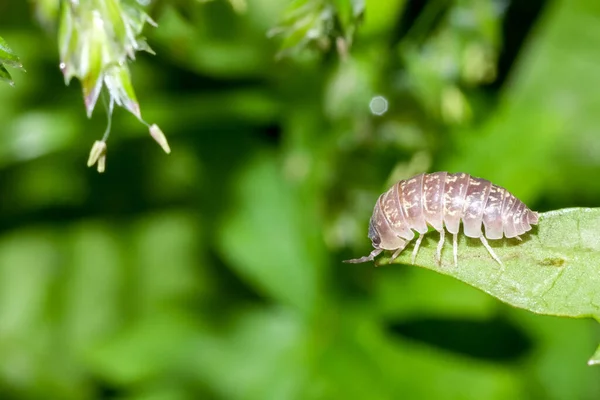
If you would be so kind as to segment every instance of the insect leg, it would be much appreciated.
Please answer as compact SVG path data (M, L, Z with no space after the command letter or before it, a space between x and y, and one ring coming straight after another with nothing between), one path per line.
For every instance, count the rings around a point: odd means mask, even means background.
M373 261L376 256L380 254L383 250L381 249L375 249L367 256L366 256L356 259L345 260L342 262L347 263L361 263L371 261Z
M489 245L487 241L484 236L481 236L480 239L481 241L488 251L495 261L496 260L503 268L503 265L501 261L498 257L493 251L491 247Z
M439 266L440 264L441 266L441 252L444 244L445 238L445 230L442 228L440 231L440 240L437 247L436 256L436 260Z
M457 257L458 251L457 247L458 235L457 233L455 234L453 234L453 250L454 262L456 268L457 266Z
M399 248L394 252L389 261L389 264L391 264L400 254L404 249L408 243L408 241L403 247Z
M414 264L415 264L416 256L418 252L418 250L425 234L420 234L415 244L415 246L412 254L411 263Z

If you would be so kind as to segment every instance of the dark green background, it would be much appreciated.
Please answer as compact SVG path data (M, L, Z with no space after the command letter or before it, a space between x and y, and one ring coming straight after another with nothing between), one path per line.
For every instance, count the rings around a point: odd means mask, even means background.
M160 27L144 29L157 56L140 54L130 68L144 119L161 125L173 150L167 157L139 122L121 108L115 112L104 175L85 167L88 151L104 130L105 118L101 106L87 120L78 81L64 86L54 36L37 25L28 1L0 1L0 33L21 58L28 73L10 70L17 86L0 85L0 399L263 399L600 399L600 369L585 366L600 337L597 322L540 316L512 308L458 281L412 266L343 265L340 261L368 254L367 224L376 197L394 181L424 171L464 171L504 186L538 212L570 206L598 206L600 191L600 4L595 0L504 2L505 10L495 18L473 17L475 1L367 1L365 18L345 63L333 51L275 61L279 41L265 35L279 21L286 5L284 1L250 0L246 13L236 14L227 2L162 1L151 12ZM498 50L497 78L473 84L461 78L466 44L487 44ZM389 100L389 111L380 117L369 112L369 100L378 94ZM458 7L476 23L474 28L443 16Z

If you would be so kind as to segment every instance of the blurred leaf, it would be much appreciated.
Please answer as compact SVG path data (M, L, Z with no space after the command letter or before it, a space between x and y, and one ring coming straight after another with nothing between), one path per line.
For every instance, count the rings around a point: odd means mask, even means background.
M10 338L19 338L27 333L35 335L35 331L29 330L35 326L41 327L48 305L48 298L51 291L52 282L59 267L59 247L55 239L48 231L34 229L26 231L16 232L11 235L3 236L0 241L0 340Z
M457 278L511 305L541 314L580 318L592 317L600 322L600 240L597 232L600 225L600 209L567 209L540 214L539 228L526 235L523 243L516 240L490 243L494 251L504 263L504 268L499 267L482 245L475 246L463 236L459 242L458 268L455 267L449 250L442 257L442 266L437 266L434 258L436 243L429 234L429 240L421 249L417 258L417 265ZM405 251L394 263L409 264L411 255L409 251ZM379 266L384 263L379 259Z
M382 316L398 318L421 318L426 317L453 318L469 318L479 320L488 319L497 309L497 300L476 289L444 275L432 274L425 270L415 269L409 272L398 269L387 269L379 272L377 282L377 297L378 307ZM435 292L435 296L430 295Z
M361 116L366 116L369 112L368 101L374 94L374 90L375 71L371 65L358 58L352 58L338 65L328 85L325 89L324 98L324 112L333 120L342 120L346 119L350 116L356 117Z
M110 226L99 223L90 222L74 227L70 232L70 243L69 264L65 271L65 278L62 286L64 306L63 328L65 339L70 348L79 358L87 347L105 338L116 331L123 321L122 307L123 303L120 298L124 289L124 273L123 269L124 257L120 252L118 240L112 234Z
M83 171L73 168L71 163L63 158L62 163L55 160L44 159L23 165L14 176L11 183L7 183L7 189L11 190L12 194L11 198L4 201L5 206L11 209L13 213L29 213L49 206L64 205L75 206L79 204L84 204L87 186L83 177Z
M215 16L205 11L205 7L199 7L201 11L197 25L193 25L186 17L172 7L166 7L160 18L160 28L152 32L152 38L154 43L161 48L161 54L170 58L185 69L191 69L201 75L207 74L220 79L228 79L244 77L267 76L271 77L272 72L273 58L272 50L266 45L271 43L264 37L264 32L258 33L249 29L240 22L228 28L228 32L234 32L245 40L228 40L218 37L206 25L214 24ZM253 10L256 14L261 10ZM231 23L239 21L235 18Z
M64 348L61 343L56 343L52 327L57 319L53 299L54 288L61 273L62 266L60 238L51 230L40 228L30 228L1 236L0 241L0 351L4 360L0 367L0 380L3 384L3 389L10 388L31 394L41 390L37 387L46 380L57 383L60 389L53 392L58 397L69 399L78 397L65 394L79 383L75 373L70 374L71 382L65 386L65 372ZM48 363L52 363L52 368L47 368Z
M58 16L60 11L60 4L61 0L34 0L33 4L35 8L35 13L36 17L40 23L45 29L50 30L54 29L56 25Z
M184 400L198 398L200 398L189 393L189 389L179 386L175 384L171 385L164 385L142 385L143 387L138 393L125 397L120 397L121 400ZM201 398L207 398L206 396Z
M600 172L600 141L596 132L600 122L600 101L595 88L600 86L600 75L597 67L600 63L598 44L600 40L600 10L597 2L584 0L551 2L536 25L536 34L532 35L511 71L509 79L500 95L498 108L482 126L456 132L454 150L441 155L446 158L441 164L440 170L464 171L483 176L507 188L529 203L550 195L561 207L581 205L585 196L588 204L596 204L600 191L600 185L589 185L590 176L597 176Z
M399 51L406 74L405 83L427 113L429 118L439 118L442 123L448 126L463 125L471 120L472 106L481 99L473 92L469 93L468 89L476 89L479 85L492 82L496 76L497 56L500 50L501 30L504 7L494 1L463 0L454 2L433 1L427 2L400 42Z
M293 305L306 312L311 310L317 305L319 292L319 272L323 267L321 249L313 249L309 247L312 230L303 224L309 211L304 209L307 205L302 203L293 186L284 180L281 168L272 156L264 155L247 164L236 182L233 206L219 233L219 246L222 254L237 272L260 290L280 301Z
M332 28L331 24L332 10L328 5L326 0L295 0L289 7L280 25L272 29L269 33L270 36L279 35L284 35L283 41L279 55L280 57L292 51L303 47L311 41L320 39L323 41L329 33Z
M353 307L351 302L344 302L343 308L329 315L327 321L317 332L321 351L315 360L311 384L306 386L306 394L302 399L340 399L357 400L369 398L378 399L446 399L479 400L526 399L522 380L518 368L474 359L439 350L412 340L408 340L386 331L380 320L374 317L369 310Z
M136 296L132 296L132 300L136 300L136 308L139 315L150 316L158 311L185 304L210 290L211 284L208 280L206 269L198 267L197 254L202 242L197 222L186 213L169 212L164 214L150 215L134 224L134 241L130 247L130 254L135 257L133 262L136 274Z
M521 359L527 376L523 376L526 380L537 383L529 386L539 394L531 398L542 398L546 400L562 400L568 398L578 399L595 398L600 391L600 368L591 368L583 360L587 359L597 344L600 337L598 333L599 329L597 322L591 319L582 319L562 318L554 316L543 316L520 309L514 308L507 311L504 315L510 316L510 320L530 337L534 346L529 350L529 357Z
M247 1L245 0L227 0L227 1L235 12L240 14L245 12L247 8ZM216 0L197 0L198 2L203 3L208 3Z
M65 149L70 146L80 129L78 121L73 118L73 113L66 110L41 109L37 111L31 110L26 113L20 114L12 120L10 124L5 125L3 134L0 138L0 166L8 165L18 162L35 159Z
M89 363L94 370L104 378L112 382L120 384L131 384L155 379L177 368L181 360L186 354L197 329L191 316L174 311L163 311L149 316L133 323L113 338L91 348L88 354Z
M556 162L555 153L565 126L559 114L540 111L533 102L529 102L527 106L516 107L516 103L511 103L510 109L502 108L492 115L485 127L464 134L456 135L457 152L448 152L449 159L443 163L440 170L457 171L467 171L478 176L483 176L501 186L511 188L511 192L527 203L531 203L543 193L545 187L556 181L557 177L555 168ZM470 160L465 163L465 156Z
M364 15L364 22L357 34L360 35L374 35L388 32L394 28L397 23L398 16L402 13L406 0L389 0L384 2L373 0L366 0L364 6L365 6Z
M257 309L243 310L223 330L202 332L187 349L188 355L186 369L207 381L214 391L220 394L224 399L239 400L265 400L298 399L298 393L307 383L309 362L312 357L308 344L310 336L303 319L293 310L283 307L275 307L267 309Z
M365 8L365 0L331 0L337 12L337 18L339 22L341 31L344 32L353 33L356 28L358 23L362 22L362 18Z
M313 45L321 51L327 51L335 43L343 57L352 43L354 32L361 21L365 6L363 0L295 0L289 7L281 23L269 31L269 36L283 35L283 40L277 58L298 53Z

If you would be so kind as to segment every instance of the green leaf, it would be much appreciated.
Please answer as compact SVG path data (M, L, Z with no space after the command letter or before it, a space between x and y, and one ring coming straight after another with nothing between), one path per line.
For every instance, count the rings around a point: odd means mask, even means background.
M323 247L313 247L312 237L315 227L308 226L307 221L311 221L311 204L301 201L299 191L286 180L275 158L266 153L264 157L255 159L245 167L243 172L235 182L233 207L230 213L220 225L219 244L222 255L242 278L261 292L283 303L291 305L304 312L314 311L319 300L319 272L323 267Z
M364 8L364 21L357 35L366 36L377 34L386 34L386 32L390 32L397 23L397 16L401 14L405 5L405 0L389 0L385 2L373 1L365 1Z
M0 79L8 83L12 86L14 86L14 83L10 74L2 64L0 64Z
M141 33L145 24L148 23L156 28L157 25L155 21L151 19L149 15L144 12L142 8L125 3L120 3L123 10L122 17L126 22L128 26L132 31L131 33L135 36Z
M293 310L283 307L271 307L267 308L251 308L237 314L222 329L216 330L212 329L198 330L198 335L184 350L186 363L182 369L197 375L202 380L207 382L219 398L235 400L306 399L298 394L306 385L307 375L311 365L312 351L310 345L310 334L304 320ZM248 360L253 360L250 368Z
M109 0L97 3L103 12L105 21L107 21L114 39L118 42L124 43L127 39L127 31L125 23L122 12L121 5L117 1L113 0Z
M188 314L174 311L161 311L142 319L133 322L124 332L90 348L86 355L86 361L94 371L108 381L123 385L142 381L162 376L168 371L174 368L179 363L194 337L197 328L193 320Z
M593 318L600 322L600 237L597 232L600 221L600 208L574 208L549 212L540 214L540 223L530 233L523 235L523 241L505 239L497 241L490 241L491 246L505 266L500 267L477 239L469 239L460 233L458 249L458 267L454 267L451 246L448 240L442 255L442 265L438 266L435 261L435 253L438 240L437 234L429 234L425 239L416 260L417 265L454 277L491 295L510 305L540 314L577 318ZM411 252L407 250L393 263L410 264ZM599 363L600 349L589 362L590 365ZM388 262L380 258L377 264L382 265Z
M328 23L332 17L331 10L328 11L324 2L313 0L300 0L292 3L288 8L280 25L270 30L268 36L282 35L284 37L281 43L279 52L277 56L280 58L291 53L299 51L307 46L311 42L317 40L326 40L329 33Z
M0 63L16 68L23 70L23 66L18 56L14 52L8 45L4 39L0 36Z
M122 313L123 300L120 296L122 288L121 283L125 277L124 256L120 251L118 239L110 234L110 225L94 221L87 221L68 228L65 237L69 252L69 262L63 266L63 272L68 278L61 281L60 292L64 302L62 310L62 328L61 335L74 351L83 353L88 348L109 337L116 332L123 318ZM103 306L97 307L100 302Z
M600 345L592 357L588 362L589 365L599 365L600 363Z
M35 11L35 17L45 30L49 31L53 31L56 27L58 17L60 12L61 4L61 0L38 0L32 3Z
M129 70L126 65L115 65L106 70L104 78L104 81L112 99L120 106L124 107L139 119L141 119L141 114L140 109L131 80Z
M284 14L280 24L269 31L268 36L283 35L277 59L292 54L297 54L306 49L316 49L320 51L327 51L336 40L342 39L347 45L351 44L357 26L361 23L365 6L362 0L298 0L291 3Z
M65 84L68 85L72 77L79 74L80 67L80 63L75 55L78 51L79 45L79 32L74 27L73 15L68 6L63 6L60 11L58 34L58 43L60 59L60 67L65 79Z
M94 13L85 14L86 22L90 25L85 44L83 47L85 50L82 55L86 61L81 63L82 67L80 71L86 110L89 119L92 115L102 87L105 59L105 53L108 46L109 40L105 30L104 21Z
M15 68L25 71L21 62L17 55L13 51L2 37L0 37L0 79L8 83L12 86L14 86L14 83L10 74L5 66L9 66Z

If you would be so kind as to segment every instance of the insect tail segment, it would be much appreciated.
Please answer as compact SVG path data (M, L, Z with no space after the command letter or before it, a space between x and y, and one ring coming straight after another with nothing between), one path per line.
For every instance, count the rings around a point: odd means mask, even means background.
M535 225L538 224L539 216L539 215L537 212L529 211L528 216L528 220L531 225Z
M355 259L345 260L342 262L347 263L362 263L372 261L374 261L374 258L380 254L383 250L384 249L374 249L368 256L364 256L360 258Z

